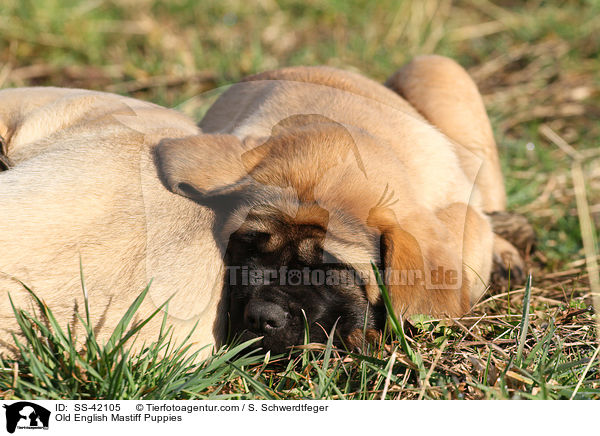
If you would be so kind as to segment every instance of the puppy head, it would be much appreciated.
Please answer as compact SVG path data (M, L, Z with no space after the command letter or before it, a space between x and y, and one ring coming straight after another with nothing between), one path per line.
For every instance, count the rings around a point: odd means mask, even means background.
M212 208L227 267L226 277L232 333L247 338L263 336L263 348L278 352L303 342L306 324L311 341L325 341L335 324L335 341L351 347L361 345L357 331L381 329L385 312L370 270L372 260L386 271L409 268L426 274L432 267L426 257L448 257L445 244L435 242L435 224L428 215L413 216L418 222L416 237L395 219L395 213L385 204L374 204L377 198L367 182L366 171L351 134L341 125L313 116L286 120L275 128L270 138L246 138L242 140L230 135L207 135L161 142L157 150L159 167L164 181L171 190ZM415 312L411 307L428 312L437 305L446 305L444 298L432 297L420 283L387 283L398 313Z
M299 205L295 215L290 215L271 205L258 205L250 210L243 224L230 236L226 254L227 274L225 280L229 287L231 325L234 333L245 332L243 337L263 336L263 347L278 352L285 351L287 347L303 343L306 324L311 342L325 342L335 324L335 343L352 347L360 345L360 338L353 332L365 329L375 330L380 328L383 316L381 304L370 304L365 291L363 279L355 268L342 258L328 251L329 245L326 241L331 226L330 213L316 205Z

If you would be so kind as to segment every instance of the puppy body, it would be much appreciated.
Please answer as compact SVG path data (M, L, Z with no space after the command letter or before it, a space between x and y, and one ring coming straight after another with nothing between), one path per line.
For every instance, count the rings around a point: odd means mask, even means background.
M147 317L170 297L168 322L174 326L174 339L182 339L200 319L192 339L200 347L214 342L213 331L219 297L222 266L210 231L212 211L167 191L158 178L152 150L161 138L195 135L200 132L193 122L180 114L154 105L114 95L80 90L49 88L24 88L0 91L0 134L5 139L8 155L15 167L0 173L0 347L3 352L11 353L12 333L18 330L7 293L18 307L34 312L35 304L18 280L26 284L50 307L65 329L68 323L75 334L83 331L75 313L84 317L84 299L78 271L81 258L93 326L100 341L106 340L128 307L152 278L153 282L136 320ZM151 324L143 329L137 345L157 339L163 314L159 313Z
M303 246L317 243L316 258L324 253L368 276L374 259L385 270L394 308L399 315L418 313L463 315L484 290L490 274L494 236L485 212L504 209L505 197L495 144L479 93L465 71L449 59L438 57L419 58L390 78L387 88L359 75L323 67L295 67L255 75L230 89L214 104L200 124L204 134L193 138L163 141L158 149L161 171L170 189L219 210L219 203L232 205L223 208L217 231L224 247L233 237L242 241L229 250L232 259L254 256L259 267L278 267L278 259L296 259L302 257ZM232 290L231 304L247 304L237 316L249 318L250 325L258 325L256 317L267 317L267 333L284 322L282 313L293 321L294 306L286 301L297 297L279 287L263 288ZM363 290L369 305L380 305L379 291L372 276ZM326 236L285 237L307 226L325 230ZM248 305L253 308L258 302L284 307L269 313L248 314ZM416 274L417 280L393 280L392 274ZM325 330L332 326L320 315L313 321ZM260 234L263 241L244 246L250 235ZM359 301L357 289L341 291ZM296 243L295 255L287 253L283 248ZM250 255L235 256L248 248ZM431 279L446 274L446 280ZM324 306L314 310L322 314Z
M465 313L486 287L492 263L495 237L485 213L504 209L505 199L494 140L479 94L464 70L444 57L420 57L391 77L386 87L358 75L324 67L296 67L260 74L230 88L210 109L198 128L188 119L171 111L122 97L77 90L41 89L1 90L0 133L7 141L8 155L15 167L0 174L0 290L10 293L17 306L31 307L31 300L15 277L30 286L54 311L62 323L80 329L75 312L83 313L83 295L78 278L80 255L89 295L91 313L97 335L104 339L151 277L154 281L139 316L147 316L170 297L169 321L178 340L199 322L192 339L198 346L221 341L225 330L223 312L228 309L233 334L246 330L265 337L263 345L278 352L302 341L305 316L312 338L322 339L336 325L347 343L355 346L356 330L380 328L381 301L370 265L374 261L383 272L397 315L421 313L458 316ZM259 269L290 268L303 271L309 266L346 277L357 271L367 282L288 286L266 281L256 286L233 284L225 272L224 263L235 268ZM8 333L17 330L7 296L0 304L3 346L8 347ZM139 343L157 338L162 314L143 330Z

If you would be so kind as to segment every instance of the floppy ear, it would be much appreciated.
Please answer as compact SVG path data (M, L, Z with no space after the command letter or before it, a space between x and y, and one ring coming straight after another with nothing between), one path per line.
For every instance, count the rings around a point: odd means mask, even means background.
M187 197L208 196L228 189L240 182L244 175L244 169L241 163L240 158L242 143L237 137L230 135L200 135L191 137L162 140L157 147L156 152L158 167L164 182L171 191Z
M459 316L467 312L469 308L469 298L462 281L461 247L456 244L457 239L446 230L440 221L436 219L435 214L424 211L413 213L407 222L399 223L393 211L389 208L376 207L371 209L367 223L378 229L381 234L381 257L384 268L384 278L396 315L401 316L420 314ZM371 293L379 291L371 289Z
M251 178L249 174L268 150L263 146L257 146L258 140L254 138L247 138L241 141L233 135L221 134L205 134L184 138L171 138L162 140L157 147L156 152L158 167L163 181L172 192L197 200L202 199L208 199L236 192L248 184Z

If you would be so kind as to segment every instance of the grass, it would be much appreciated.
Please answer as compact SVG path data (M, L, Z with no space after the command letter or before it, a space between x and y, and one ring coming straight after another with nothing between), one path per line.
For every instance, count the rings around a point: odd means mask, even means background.
M251 346L220 350L207 361L196 361L193 350L169 342L168 330L137 355L129 355L120 340L129 332L126 319L117 330L112 347L88 338L84 353L75 352L69 334L22 311L15 311L27 339L21 361L0 363L0 396L4 398L334 398L361 399L396 398L600 398L598 343L592 294L594 267L599 254L595 232L600 223L600 80L597 73L600 69L600 2L594 0L518 1L374 0L264 0L255 3L227 0L216 2L135 0L119 1L64 0L5 0L0 3L0 87L42 85L83 87L120 93L174 107L198 119L206 92L255 72L286 65L323 64L359 71L381 81L417 53L436 53L454 57L469 70L481 90L493 124L504 171L510 209L525 214L538 231L538 251L532 256L533 280L529 286L489 294L464 318L452 321L422 318L401 324L393 319L382 341L356 354L332 346L309 344L292 356L265 356L251 352ZM569 147L579 156L575 165Z
M137 298L117 325L111 337L106 344L98 343L94 335L86 299L86 320L81 320L87 331L84 343L79 345L69 330L65 332L55 318L51 310L29 290L37 303L43 316L42 321L23 310L14 308L15 316L26 341L14 339L21 356L20 362L13 362L12 378L5 372L0 383L5 396L20 398L77 399L117 398L122 399L209 398L216 395L214 389L233 366L230 362L235 358L236 366L257 363L256 351L253 356L240 354L251 342L216 353L209 359L201 363L195 362L199 350L192 351L186 341L177 346L173 346L166 323L166 314L158 340L144 347L140 353L130 355L127 349L136 334L162 307L150 317L134 326L130 326L133 316L149 291L149 285ZM0 360L0 367L9 365ZM12 384L9 389L7 382Z
M552 318L540 326L530 320L531 276L525 290L522 316L481 317L474 323L469 317L455 322L457 327L444 321L423 318L413 324L401 323L389 311L389 326L378 344L368 345L359 353L333 347L333 330L326 344L306 344L287 356L261 355L253 346L253 341L221 349L204 361L197 359L198 350L192 350L186 342L173 346L165 322L157 341L142 347L142 351L132 355L127 351L136 334L151 317L134 326L130 324L149 288L143 291L120 321L106 344L96 342L86 306L86 319L81 319L88 333L82 345L60 326L47 306L32 293L44 318L37 319L24 310L15 308L15 314L25 340L14 339L22 356L18 362L0 361L0 389L5 399L29 398L65 399L277 399L482 398L502 398L513 397L547 399L600 398L600 388L593 362L598 352L589 357L585 343L566 344L565 339L573 334L566 318L575 314L568 312L561 318ZM379 283L387 308L391 307L385 286ZM589 335L593 335L593 322L579 327ZM486 340L491 330L496 339ZM410 335L403 330L408 326L412 329Z

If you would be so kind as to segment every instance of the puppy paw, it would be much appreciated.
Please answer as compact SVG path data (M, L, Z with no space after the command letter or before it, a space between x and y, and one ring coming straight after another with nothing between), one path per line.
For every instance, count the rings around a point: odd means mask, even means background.
M501 211L497 211L488 213L494 233L510 243L514 247L525 257L532 252L535 246L536 238L534 230L527 218L522 215L513 212Z
M492 284L502 289L508 289L510 283L511 288L524 284L526 277L526 265L518 251L511 243L496 234L494 237L493 262L491 280Z

